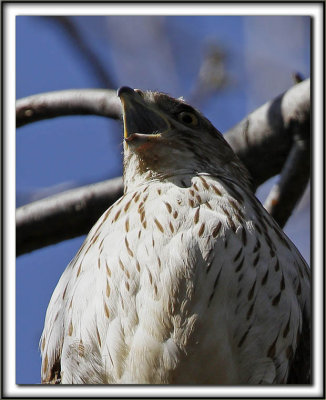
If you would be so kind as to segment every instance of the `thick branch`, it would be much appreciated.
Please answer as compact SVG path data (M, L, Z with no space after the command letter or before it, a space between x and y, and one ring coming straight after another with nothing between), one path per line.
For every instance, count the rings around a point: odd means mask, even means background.
M256 187L283 169L285 184L288 180L288 167L283 165L288 158L288 165L293 165L293 159L297 159L298 154L302 154L296 148L301 142L294 143L294 136L303 140L308 145L310 138L310 82L308 80L296 85L281 96L259 108L225 134L226 138L252 174L254 184ZM104 210L110 206L122 193L122 182L119 178L112 186L110 181L73 190L21 207L17 211L17 254L22 254L49 244L54 243L86 233ZM80 113L81 104L85 105L85 114L93 114L92 107L98 111L94 114L116 118L120 115L120 103L111 91L82 91L80 102L76 101L76 91L67 91L67 96L64 100L61 92L57 92L57 102L63 110L64 115L72 114L72 110L79 111L73 113ZM53 99L53 93L31 97L36 99L36 119L48 118L48 112L52 116L58 116L63 114L55 109L56 103ZM306 163L299 163L303 170L298 170L302 180L297 191L293 190L292 203L292 209L308 179L310 167L307 156ZM103 105L97 105L96 92L103 101ZM49 110L42 111L42 96ZM284 217L278 216L276 211L272 211L281 224ZM31 104L31 100L23 99L20 104L26 101L25 105ZM284 195L280 201L280 205L284 203ZM73 107L69 109L72 98ZM90 100L95 92L95 99ZM289 155L291 148L294 153ZM110 96L105 95L109 92Z
M310 136L310 80L308 79L291 88L286 92L275 99L265 104L250 114L233 128L226 132L225 137L233 149L249 170L256 188L271 177L279 173L289 153L292 146L294 133L309 140Z
M87 233L102 213L122 195L123 190L122 177L110 180L72 190L44 199L26 205L17 209L16 214L16 247L18 255L52 244Z
M96 89L76 89L74 90L68 90L38 94L21 99L16 102L16 126L19 127L28 123L61 116L74 115L97 115L115 119L121 118L121 103L114 90Z
M266 209L283 228L291 214L304 192L310 177L310 142L299 137L296 137L291 150L281 173L281 176L279 182L273 186L265 202L264 206Z

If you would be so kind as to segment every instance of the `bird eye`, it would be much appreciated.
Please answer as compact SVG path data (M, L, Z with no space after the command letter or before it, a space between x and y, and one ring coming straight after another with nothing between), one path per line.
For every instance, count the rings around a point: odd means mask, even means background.
M192 113L184 111L180 113L179 112L178 117L179 121L185 124L190 125L196 126L198 124L198 120L196 116Z

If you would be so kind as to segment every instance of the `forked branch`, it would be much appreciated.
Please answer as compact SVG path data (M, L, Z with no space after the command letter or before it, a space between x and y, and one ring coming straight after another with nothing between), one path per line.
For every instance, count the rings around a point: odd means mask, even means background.
M256 110L225 134L226 139L251 173L255 188L271 177L283 171L278 186L270 196L266 206L280 225L284 225L298 200L303 193L310 176L310 161L309 157L310 139L310 80L305 80ZM17 255L51 244L87 233L103 211L116 201L122 194L122 178L112 180L72 190L20 207L17 211ZM28 97L17 102L17 126L43 119L66 115L86 114L103 116L116 119L120 117L121 111L120 101L113 90L68 90L68 91L49 93Z

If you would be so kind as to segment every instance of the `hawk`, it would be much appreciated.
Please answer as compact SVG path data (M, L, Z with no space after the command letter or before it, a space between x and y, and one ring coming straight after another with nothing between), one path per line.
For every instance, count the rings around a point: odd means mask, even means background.
M163 93L121 87L118 92L123 108L124 138L124 195L105 212L91 230L77 254L64 271L54 292L47 310L40 346L42 355L42 382L66 384L212 384L221 385L310 383L310 270L296 248L252 193L247 171L220 133L203 115L181 99L175 99Z

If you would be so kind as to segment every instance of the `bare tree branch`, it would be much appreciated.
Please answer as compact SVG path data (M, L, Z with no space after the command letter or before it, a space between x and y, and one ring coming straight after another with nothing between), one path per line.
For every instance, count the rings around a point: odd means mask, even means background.
M115 83L114 83L112 78L109 74L107 68L105 68L97 54L94 51L92 46L89 46L87 42L82 35L80 31L74 22L71 17L63 16L43 16L43 18L51 21L59 23L62 28L64 29L74 48L74 49L78 49L82 56L83 61L87 62L93 70L95 76L98 80L101 86L108 88L112 88L116 87Z
M289 202L286 207L288 211L283 215L275 208L270 210L281 225L286 221L305 186L309 177L310 165L308 157L304 158L309 148L310 132L310 81L307 80L296 85L274 100L267 103L255 111L233 128L226 133L226 138L252 174L253 182L256 187L271 177L283 170L280 187L287 185L289 181L293 182L293 194L289 198L282 193L278 206L280 210L285 202ZM17 254L22 254L52 243L77 236L87 232L105 209L109 207L122 193L122 182L120 177L117 181L109 181L73 190L29 204L17 210ZM82 93L80 102L75 91L67 91L67 97L63 99L62 92L55 93L56 102L52 99L53 93L42 95L20 100L18 106L21 113L25 103L25 111L32 104L36 104L36 120L48 117L48 113L52 116L62 115L56 108L57 103L66 115L79 112L83 109L85 114L94 114L117 118L120 114L120 103L112 91L97 91L90 90ZM291 175L289 169L298 168L298 174ZM42 97L46 98L44 102L48 111L42 110ZM97 93L103 103L97 104L96 97Z
M16 243L17 255L32 251L36 249L87 233L102 213L122 195L123 191L122 177L67 191L57 195L28 204L17 209L16 214Z
M96 89L75 89L46 93L38 94L21 99L16 102L16 126L19 127L32 122L61 116L76 115L94 115L103 116L108 118L119 119L121 116L121 103L114 90Z
M247 167L253 179L254 184L256 188L271 177L277 175L282 168L292 147L294 135L299 135L307 140L310 138L310 80L308 79L292 87L287 91L273 100L265 104L250 114L244 119L225 134L225 138L229 143L235 152Z
M279 182L273 186L265 202L264 206L269 213L277 220L280 226L283 228L287 221L304 192L310 177L310 141L302 138L300 136L296 136L292 147L281 173L281 177Z

